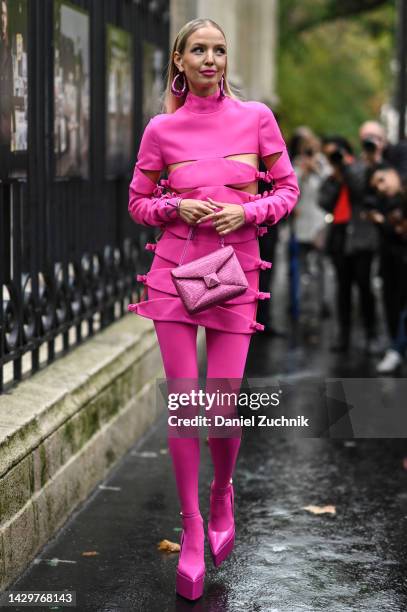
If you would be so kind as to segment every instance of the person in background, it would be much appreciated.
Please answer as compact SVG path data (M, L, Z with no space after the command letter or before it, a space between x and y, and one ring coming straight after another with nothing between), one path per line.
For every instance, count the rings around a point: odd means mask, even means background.
M371 271L373 259L378 246L378 238L377 231L372 222L364 217L364 200L366 193L366 178L368 166L364 160L355 159L351 145L346 139L340 136L328 136L323 139L323 151L331 164L332 172L322 183L319 192L319 204L324 210L333 215L327 238L326 251L331 257L335 269L337 282L336 302L339 327L338 340L331 345L331 350L335 352L347 352L350 346L351 324L352 286L357 284L366 343L365 347L368 354L377 354L378 350L375 298L371 286Z
M322 180L330 174L330 167L325 157L321 152L321 142L311 131L303 137L299 147L299 151L293 161L293 166L295 170L300 187L301 195L294 213L294 223L295 233L299 246L301 276L303 281L309 282L313 274L313 269L317 269L318 294L317 298L319 299L318 316L328 316L329 310L325 300L325 265L323 248L324 244L324 236L326 228L325 214L318 205L318 194Z
M359 136L362 147L362 152L361 157L370 168L383 161L396 168L403 182L407 177L407 140L402 140L395 144L389 142L383 125L376 121L369 120L360 125Z
M380 266L380 274L382 278L382 297L386 319L387 328L390 340L389 346L381 361L377 366L377 372L382 373L394 371L401 363L401 356L393 348L399 335L399 322L403 299L404 288L399 275L403 273L403 266L400 259L404 250L403 245L399 241L400 236L394 230L394 224L396 212L399 207L397 200L401 198L402 193L407 182L407 140L402 140L395 144L389 143L384 127L378 121L367 121L360 126L359 134L364 150L363 155L370 168L370 175L377 171L375 180L369 182L372 189L367 195L365 205L367 217L378 226L380 238L379 256Z
M402 364L407 348L407 180L390 164L382 161L373 166L369 174L369 183L379 196L374 207L370 207L366 214L375 223L380 230L381 238L381 259L384 263L385 273L382 265L383 285L383 294L390 344L383 357L376 367L377 372L382 374L395 372Z

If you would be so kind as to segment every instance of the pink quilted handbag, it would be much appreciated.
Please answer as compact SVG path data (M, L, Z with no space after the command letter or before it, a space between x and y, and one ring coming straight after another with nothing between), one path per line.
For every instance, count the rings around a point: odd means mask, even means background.
M199 312L209 307L214 306L244 293L248 287L248 281L234 250L232 245L224 246L223 236L221 240L222 247L213 252L181 266L188 242L192 237L195 229L191 227L178 267L171 270L171 276L177 291L187 311L191 314Z

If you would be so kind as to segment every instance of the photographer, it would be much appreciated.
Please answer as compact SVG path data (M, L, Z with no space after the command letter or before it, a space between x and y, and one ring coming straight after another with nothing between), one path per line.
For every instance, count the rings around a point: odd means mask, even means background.
M396 144L392 144L388 142L384 127L379 123L375 121L366 121L361 126L359 130L359 135L363 150L361 157L370 168L383 161L389 164L398 171L398 173L403 181L407 178L407 141L403 140Z
M350 347L352 291L353 283L358 286L362 317L366 340L366 351L370 354L377 354L376 319L375 299L371 287L371 270L373 258L378 246L378 233L372 222L364 217L364 201L366 194L366 176L368 165L364 159L355 160L351 146L347 140L339 135L323 138L323 150L331 165L333 173L322 182L319 192L319 205L333 217L329 229L325 251L331 256L337 279L337 313L339 325L339 338L331 347L332 351L346 352Z
M407 324L407 181L395 168L386 162L380 162L373 166L369 173L369 183L377 195L376 199L369 198L370 209L365 215L376 224L380 231L381 241L380 255L381 259L381 274L383 278L383 298L388 330L391 341L391 345L376 368L378 373L391 373L397 370L402 363L407 346L406 330Z

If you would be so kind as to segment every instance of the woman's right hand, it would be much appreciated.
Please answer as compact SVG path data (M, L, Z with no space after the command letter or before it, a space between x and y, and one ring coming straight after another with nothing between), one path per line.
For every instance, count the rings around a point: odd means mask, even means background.
M202 217L218 210L218 208L214 205L209 202L196 199L185 198L181 200L179 211L180 216L187 224L191 225L195 225L198 220Z

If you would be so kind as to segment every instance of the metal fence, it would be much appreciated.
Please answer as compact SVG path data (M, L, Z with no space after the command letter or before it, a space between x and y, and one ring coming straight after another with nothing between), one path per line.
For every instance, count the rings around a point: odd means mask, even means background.
M169 23L168 2L127 0L78 0L71 4L89 11L90 35L89 41L90 57L89 177L58 178L55 173L54 112L54 37L55 5L53 0L27 0L28 114L28 142L26 176L1 180L0 189L0 392L8 392L13 385L46 365L126 313L127 303L138 300L138 290L134 275L146 266L148 254L141 247L150 237L151 229L134 225L127 212L128 188L133 168L131 164L123 174L109 178L105 169L106 63L106 22L131 32L133 46L133 122L134 162L142 129L142 86L143 42L147 41L161 48L166 58L168 46Z

